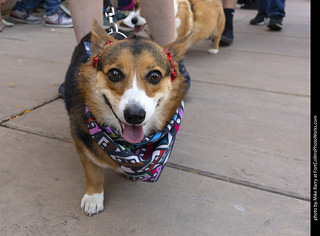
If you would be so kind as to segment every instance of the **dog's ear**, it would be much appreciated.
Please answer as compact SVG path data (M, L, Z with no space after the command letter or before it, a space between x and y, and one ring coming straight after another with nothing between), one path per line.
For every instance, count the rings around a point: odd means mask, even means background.
M164 49L168 49L174 61L180 61L183 57L183 56L186 51L190 40L191 40L193 34L192 32L183 38L163 47Z
M117 40L116 39L110 35L101 27L96 19L93 19L92 22L91 41L91 45L93 53L96 54L100 52L105 44L109 42L113 42Z

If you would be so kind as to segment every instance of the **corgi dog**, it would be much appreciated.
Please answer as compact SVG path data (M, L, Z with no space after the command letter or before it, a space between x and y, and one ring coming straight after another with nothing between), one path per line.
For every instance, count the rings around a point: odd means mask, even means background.
M70 121L70 129L72 140L82 163L86 184L85 193L81 201L81 208L89 215L96 214L103 210L104 191L103 186L104 178L102 169L110 167L114 169L119 169L132 178L150 182L156 181L171 151L176 133L179 127L183 109L181 105L186 92L184 78L176 69L186 49L190 36L174 42L162 48L151 40L146 38L136 37L119 40L110 35L99 25L97 21L93 20L91 33L84 37L74 51L65 79L65 94L64 98ZM153 141L152 145L147 143Z
M222 5L220 0L174 0L175 21L176 35L176 40L178 40L193 32L192 37L189 43L188 47L208 38L213 38L213 47L207 50L211 54L217 54L219 50L219 45L225 25L225 17ZM144 17L138 0L136 0L135 10L119 23L121 26L133 28L135 32L139 32L144 29L148 33L147 23Z

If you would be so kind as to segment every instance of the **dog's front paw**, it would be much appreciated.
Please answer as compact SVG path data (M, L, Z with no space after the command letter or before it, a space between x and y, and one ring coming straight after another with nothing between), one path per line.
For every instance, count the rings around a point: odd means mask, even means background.
M104 209L103 203L104 199L104 192L100 193L99 193L91 195L85 194L82 199L81 202L81 207L85 212L87 214L90 216L93 214L97 214Z
M208 49L208 53L211 54L216 54L220 51L217 49Z

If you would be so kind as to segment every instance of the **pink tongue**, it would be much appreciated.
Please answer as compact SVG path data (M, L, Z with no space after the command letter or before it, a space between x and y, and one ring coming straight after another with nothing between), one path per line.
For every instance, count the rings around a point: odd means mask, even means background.
M145 26L146 25L141 25L139 26L135 25L134 30L134 32L138 33L138 32L142 31Z
M139 26L135 26L134 28L134 32L138 33L139 32L141 31L141 27Z
M137 143L141 142L144 136L143 130L143 126L142 125L138 126L135 126L124 124L123 136L128 142L133 143Z

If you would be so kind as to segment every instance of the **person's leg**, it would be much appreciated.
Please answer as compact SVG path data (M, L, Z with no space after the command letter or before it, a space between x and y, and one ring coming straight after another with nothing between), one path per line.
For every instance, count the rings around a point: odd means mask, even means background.
M237 2L237 0L222 0L223 8L231 9L235 9Z
M273 30L278 31L282 29L282 20L285 15L285 9L284 11L285 5L285 0L270 0L269 8L268 9L270 17L270 21L268 25L269 29Z
M69 9L71 13L72 17L74 31L77 43L80 43L81 39L88 33L91 31L92 25L92 19L95 19L94 18L98 21L100 25L103 25L103 2L94 0L95 1L81 0L69 0ZM58 91L60 97L63 98L64 96L64 83L62 83L59 88Z
M237 2L237 0L223 0L222 2L225 15L226 19L225 28L221 38L221 43L226 45L230 45L233 41L234 37L233 32L233 17L235 9Z
M4 31L3 30L1 23L2 22L1 11L1 2L0 4L0 32Z
M285 15L285 0L269 0L268 12L270 16L278 15L282 17L286 16Z
M257 3L258 9L258 13L255 18L251 19L250 22L251 25L264 25L266 23L268 16L268 8L269 0L258 0Z
M1 2L0 4L0 32L4 31L3 30L1 23L2 19L1 14Z
M16 2L15 6L14 6L13 10L16 10L25 12L29 12L29 10L34 8L39 5L39 4L41 0L24 0Z
M49 16L57 13L58 11L59 13L59 9L61 2L61 0L46 0L46 15Z
M175 40L175 24L174 5L173 0L161 0L163 1L155 0L140 0L141 9L150 29L152 37L158 44L163 46L172 42Z
M36 17L32 15L30 10L38 6L41 0L21 0L23 1L18 1L11 11L10 18L16 21L25 23L30 24L40 24L42 20L42 18L40 17Z
M97 19L100 25L103 25L103 5L102 1L98 1L78 0L69 0L69 6L72 17L74 30L77 42L79 43L84 36L91 31L91 26L92 20L93 18Z

